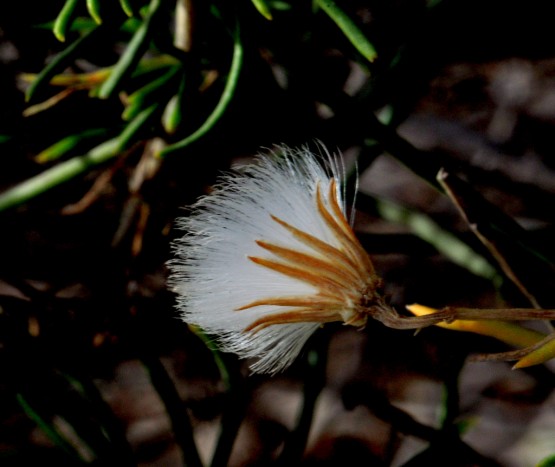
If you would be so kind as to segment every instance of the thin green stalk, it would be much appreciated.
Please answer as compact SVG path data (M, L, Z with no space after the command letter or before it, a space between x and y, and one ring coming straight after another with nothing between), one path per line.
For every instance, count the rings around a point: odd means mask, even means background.
M182 150L208 133L224 114L230 103L233 98L238 82L243 62L243 45L241 41L238 22L234 34L234 43L233 56L227 81L219 101L213 111L199 128L194 132L182 140L166 147L159 153L159 157L163 158L177 151Z
M130 147L135 141L137 136L150 121L152 116L159 109L159 104L157 103L144 110L135 117L125 128L118 138L118 151L120 152Z
M143 356L141 360L149 374L153 385L165 406L172 425L176 442L182 450L184 458L184 465L188 467L202 467L203 465L196 447L193 435L193 428L182 401L177 391L173 382L159 359L149 356Z
M364 56L368 61L373 62L377 57L377 53L372 43L368 40L364 34L346 13L332 0L316 0L317 3L336 24L362 56Z
M151 36L154 20L161 8L162 0L151 0L146 18L144 20L133 36L126 49L112 70L110 74L98 91L98 97L105 99L110 97L117 90L124 79L131 74L133 68L137 65L148 46L148 42Z

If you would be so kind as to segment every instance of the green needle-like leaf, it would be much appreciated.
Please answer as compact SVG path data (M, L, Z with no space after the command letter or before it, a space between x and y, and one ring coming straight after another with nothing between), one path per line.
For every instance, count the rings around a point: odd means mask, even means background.
M376 202L377 210L384 219L404 224L416 235L432 245L440 252L454 263L460 265L476 275L491 280L495 280L498 276L496 269L482 256L477 253L466 244L450 233L444 230L431 219L423 214L407 209L392 202L381 199Z
M146 18L133 36L126 49L108 77L99 90L98 97L105 99L110 97L120 86L124 79L132 73L133 69L137 64L148 47L148 42L151 36L153 21L157 14L161 8L162 0L151 0Z
M2 211L21 204L73 178L93 166L106 161L116 155L119 141L115 138L107 141L96 147L85 155L75 157L61 163L37 175L22 182L1 194L0 195L0 211Z
M134 10L132 5L130 1L128 0L118 0L120 1L120 5L125 14L130 17L134 16Z
M366 37L360 29L344 11L332 0L316 0L318 4L336 24L341 30L353 45L368 61L373 62L377 57L377 53L373 45Z
M33 177L28 179L0 194L0 212L21 204L61 184L70 180L94 166L101 164L116 156L136 142L140 133L150 122L152 116L159 106L154 105L139 114L124 130L118 137L109 140L97 146L86 154L74 157L55 166Z
M84 459L80 456L78 452L69 441L67 441L57 428L52 423L47 420L31 406L25 397L20 392L16 396L18 402L23 409L26 415L37 424L37 425L50 440L72 458L76 460L84 463Z
M159 157L165 157L172 153L182 150L208 133L224 114L234 95L238 81L243 62L243 46L240 38L239 27L237 24L234 36L234 48L233 57L225 87L218 103L212 112L205 121L195 132L178 142L168 146L160 152Z
M266 0L251 0L253 4L260 14L269 20L272 20L272 15L271 10Z
M71 25L74 18L75 7L80 0L66 0L65 4L55 20L53 27L53 32L56 38L61 42L65 42L67 32Z
M86 3L87 9L91 17L97 24L101 24L102 23L102 19L100 15L100 4L99 0L86 0Z
M57 55L53 59L37 76L26 91L26 101L29 102L43 87L47 86L53 76L64 69L77 55L81 48L89 41L94 38L100 27L96 27L88 31Z
M129 103L122 116L123 120L130 120L134 118L146 107L156 102L159 102L167 99L169 85L176 76L181 67L178 66L173 66L164 74L158 78L152 81L129 96L128 99Z
M170 99L167 104L162 116L162 125L167 134L174 134L180 126L183 119L184 106L183 102L186 85L185 86L186 81L185 76L182 76L179 86L178 92L173 96Z
M35 161L42 163L51 162L63 156L82 143L87 142L91 139L105 135L109 131L103 127L99 129L90 129L83 132L65 137L42 151L35 157Z

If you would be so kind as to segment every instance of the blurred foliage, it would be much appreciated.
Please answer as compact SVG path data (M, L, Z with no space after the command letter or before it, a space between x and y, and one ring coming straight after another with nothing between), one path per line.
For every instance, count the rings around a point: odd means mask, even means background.
M502 210L482 197L447 154L421 151L399 136L397 128L413 110L431 78L449 59L481 57L511 48L516 54L546 54L550 42L541 37L531 45L512 22L502 23L509 33L486 38L467 29L472 21L499 21L495 14L486 15L480 2L426 1L385 1L159 0L68 0L53 2L18 2L18 21L12 27L6 19L0 25L7 37L20 47L22 69L11 70L24 92L6 97L6 109L18 109L0 120L1 181L0 206L4 242L14 244L0 269L3 280L19 291L17 297L1 295L0 308L2 351L6 380L20 407L60 449L64 465L134 465L134 455L118 421L83 367L94 366L98 348L112 340L123 357L139 358L163 400L186 465L202 465L192 434L191 407L186 407L159 359L151 334L184 336L199 360L225 381L225 410L211 465L226 465L256 379L243 377L235 361L219 355L206 336L167 325L143 310L145 298L134 291L140 281L135 268L152 272L167 259L168 230L180 207L195 198L233 158L248 155L269 142L297 145L319 138L332 147L356 148L361 169L370 165L380 154L388 153L450 199L476 237L450 232L425 214L387 201L361 195L361 211L406 225L413 234L457 264L525 306L549 308L555 306L551 284L555 283L554 255ZM446 392L439 428L423 425L368 388L355 386L343 393L345 407L364 406L399 431L429 442L429 447L406 464L494 465L459 439L457 376L467 353L454 350L453 365L443 374ZM66 215L87 213L78 231L88 265L60 264L46 290L30 285L16 247L23 245L14 226L33 215L47 223L51 211ZM278 464L296 464L302 458L317 397L324 386L325 333L300 365L304 380L304 398L296 427L286 440ZM63 284L78 269L80 281L88 278L101 263L105 269L82 314L95 324L109 316L117 331L94 328L67 336L56 328L84 305L58 295ZM499 333L534 341L537 335L492 323L476 328L454 324L453 328L497 337ZM531 354L534 365L554 357L555 349L551 340ZM54 250L30 276L42 278L58 260ZM99 215L99 204L112 184L120 190ZM69 222L60 217L54 236L60 243ZM171 310L171 297L163 296L152 308ZM99 236L110 247L106 251L92 247ZM159 245L144 259L144 243ZM109 224L109 229L93 229L100 217ZM213 348L214 356L201 354L205 344ZM81 341L95 342L93 351ZM551 30L542 23L536 30ZM445 445L452 450L445 459Z

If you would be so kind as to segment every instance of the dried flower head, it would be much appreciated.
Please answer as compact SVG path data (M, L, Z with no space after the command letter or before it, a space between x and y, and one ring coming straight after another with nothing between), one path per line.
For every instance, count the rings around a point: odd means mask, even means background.
M284 369L294 360L307 340L322 323L338 321L358 327L364 326L371 308L382 304L379 292L381 281L376 275L370 259L357 240L347 219L343 181L344 169L341 157L327 153L317 156L305 149L293 150L282 147L274 153L259 157L256 162L234 173L223 176L210 194L201 198L193 207L189 216L178 220L179 226L186 231L186 235L175 243L176 259L170 262L171 276L170 281L178 295L178 306L185 321L200 327L207 333L216 335L223 350L236 353L242 358L256 358L251 371L273 373Z
M216 336L223 350L236 353L242 358L256 358L251 371L263 373L275 373L284 369L295 359L308 339L322 323L337 321L360 328L365 325L369 316L394 329L416 329L442 323L453 329L469 329L468 321L515 321L555 319L555 310L446 308L420 313L417 304L408 309L418 316L400 316L395 309L387 305L381 295L382 281L376 274L371 261L355 236L346 215L343 164L340 156L331 155L323 149L319 157L306 149L294 150L282 147L274 153L259 157L255 163L221 178L212 193L199 199L188 216L177 221L186 234L174 244L176 257L169 265L172 273L169 280L178 296L178 306L184 320ZM524 366L552 358L555 353L554 334L550 334L535 344L518 351L482 357L489 359L521 359L517 365ZM514 340L515 327L491 323L469 325L477 332L507 336Z

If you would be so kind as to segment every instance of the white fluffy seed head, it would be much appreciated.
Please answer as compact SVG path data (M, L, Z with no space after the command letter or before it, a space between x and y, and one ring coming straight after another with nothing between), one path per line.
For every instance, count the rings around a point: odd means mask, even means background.
M295 150L280 146L270 154L258 157L254 163L221 177L211 193L199 199L188 216L176 221L186 234L174 243L175 257L169 264L171 275L169 281L177 295L178 307L184 321L200 327L207 333L216 336L222 350L237 353L239 357L257 359L250 369L255 372L275 373L284 369L294 360L311 334L325 321L341 320L346 314L343 303L356 301L362 291L343 290L339 276L332 271L319 280L315 267L305 266L304 254L317 261L329 261L326 254L309 244L294 232L301 232L309 238L315 238L339 252L345 249L345 243L317 209L331 211L335 205L345 221L344 189L327 189L334 186L343 187L344 167L341 157L329 154L324 148L318 156L304 148ZM303 297L303 301L316 299L327 300L324 305L290 306L274 304L276 298ZM354 288L365 289L369 282L369 277L356 277ZM263 244L282 248L285 253L273 254L264 248ZM256 263L256 259L274 261L270 266ZM355 311L349 309L347 314L355 321ZM367 267L366 274L350 273L357 276L372 274ZM282 264L290 269L280 270ZM292 270L301 271L297 276Z

